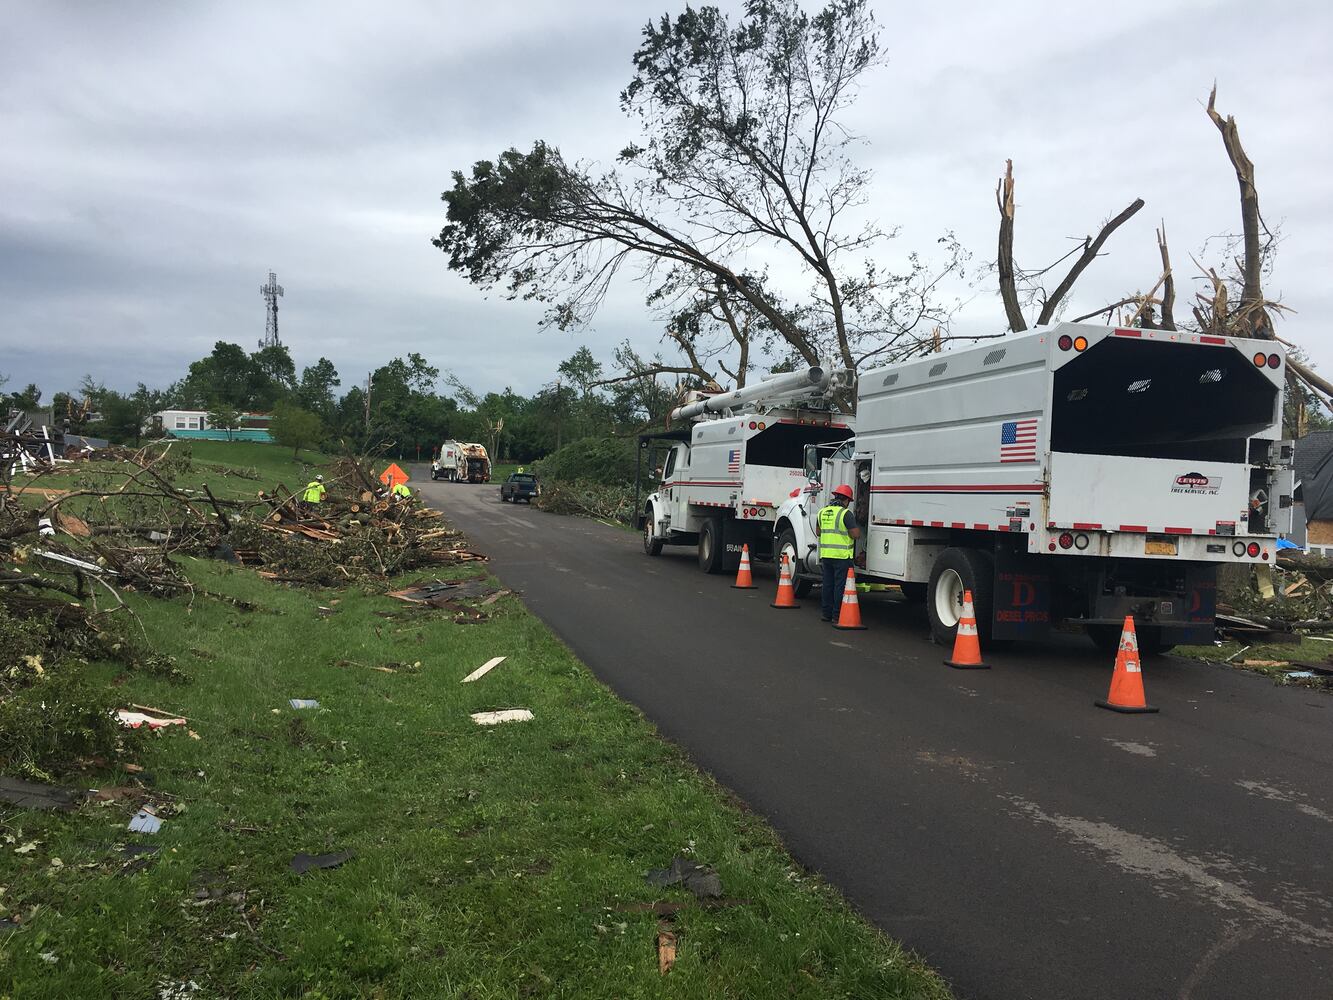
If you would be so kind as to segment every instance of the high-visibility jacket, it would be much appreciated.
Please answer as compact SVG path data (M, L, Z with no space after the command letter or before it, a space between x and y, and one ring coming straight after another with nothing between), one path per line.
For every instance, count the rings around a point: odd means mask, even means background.
M854 555L853 541L845 526L847 508L837 504L831 504L822 508L818 513L819 533L819 555L821 559L840 560L851 560Z
M317 481L312 481L306 486L303 496L303 501L309 503L320 503L327 491L323 484Z
M411 498L411 490L404 482L399 482L394 485L392 492L393 496L401 498Z

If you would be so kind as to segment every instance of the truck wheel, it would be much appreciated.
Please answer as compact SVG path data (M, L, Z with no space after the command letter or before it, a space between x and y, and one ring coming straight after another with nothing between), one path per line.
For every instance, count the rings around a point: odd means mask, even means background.
M706 574L719 574L723 568L723 548L721 524L719 519L713 518L704 521L699 532L698 545L698 554L699 566Z
M984 646L989 643L992 623L994 565L990 555L977 549L948 548L938 556L932 568L927 595L926 606L933 639L938 645L949 646L953 644L958 623L961 616L963 592L971 590L980 643Z
M663 546L663 541L653 536L654 516L650 506L645 512L643 535L643 550L649 556L660 556Z
M922 603L926 600L928 588L928 584L917 582L904 582L899 584L900 589L905 600L910 603Z
M797 545L795 535L791 528L786 528L778 536L776 549L774 555L775 573L780 574L782 555L786 555L790 566L795 574L802 561L797 558ZM813 587L814 581L806 575L794 575L794 590L797 598L803 598L807 596Z
M1164 642L1160 627L1136 625L1136 635L1140 654L1144 657L1153 657L1165 654L1175 648L1175 643ZM1116 625L1087 625L1086 631L1089 638L1098 649L1111 654L1118 652L1122 626Z

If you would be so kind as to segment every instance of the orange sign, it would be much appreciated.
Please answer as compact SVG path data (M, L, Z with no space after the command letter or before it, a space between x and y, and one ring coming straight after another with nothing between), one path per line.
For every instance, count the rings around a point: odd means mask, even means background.
M394 462L379 476L380 481L391 488L400 483L405 483L411 479L406 472Z

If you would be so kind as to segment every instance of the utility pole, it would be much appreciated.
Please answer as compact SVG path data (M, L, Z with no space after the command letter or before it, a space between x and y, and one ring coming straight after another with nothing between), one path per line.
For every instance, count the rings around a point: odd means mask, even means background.
M258 345L261 349L280 345L278 330L278 306L277 299L285 294L283 287L277 283L275 272L271 271L268 274L268 282L259 289L267 304L266 309L267 317L265 335Z
M372 387L373 373L368 373L365 385L365 402L364 406L365 412L365 430L368 436L371 410L371 391Z

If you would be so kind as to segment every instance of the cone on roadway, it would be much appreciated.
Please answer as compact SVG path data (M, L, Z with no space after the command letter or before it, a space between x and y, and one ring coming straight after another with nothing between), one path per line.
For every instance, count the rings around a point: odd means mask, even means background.
M799 608L796 598L791 572L786 553L783 553L776 598L771 607L781 609L792 609Z
M756 589L752 576L748 547L748 544L744 544L742 550L741 558L736 579L733 585L733 589Z
M1135 628L1132 616L1126 616L1107 699L1095 701L1096 706L1123 713L1156 713L1158 709L1147 704L1143 685L1140 659Z
M952 656L942 662L952 667L962 669L989 669L989 665L982 660L971 590L964 590L962 612L958 623Z
M857 595L857 587L854 570L849 566L838 620L834 627L843 630L863 630L867 627L862 623Z

